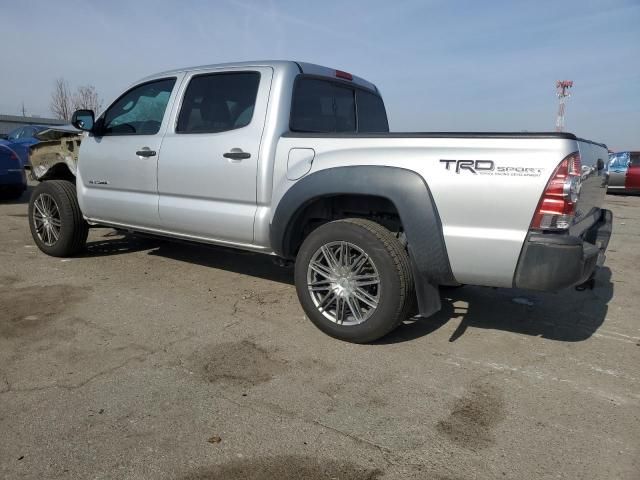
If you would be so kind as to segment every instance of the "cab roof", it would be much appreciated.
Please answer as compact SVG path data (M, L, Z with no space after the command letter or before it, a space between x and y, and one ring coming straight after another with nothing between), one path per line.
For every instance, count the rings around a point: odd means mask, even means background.
M169 75L174 75L179 73L222 68L270 67L277 69L286 69L297 70L298 73L321 76L332 78L348 79L350 82L374 91L378 92L377 87L372 83L362 78L343 71L311 63L288 60L257 60L255 61L250 61L226 63L203 65L180 68L166 71L145 77L140 81L146 81L151 80Z

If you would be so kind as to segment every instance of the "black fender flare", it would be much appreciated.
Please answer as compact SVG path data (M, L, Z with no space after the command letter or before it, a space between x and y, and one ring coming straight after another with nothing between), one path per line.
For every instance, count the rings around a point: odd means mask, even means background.
M452 272L444 240L442 226L433 197L425 180L417 173L403 168L383 166L346 166L326 169L305 176L287 191L280 201L275 211L270 227L270 239L272 248L275 253L285 258L292 258L294 254L288 247L292 228L299 216L309 204L321 198L339 195L372 195L385 198L394 204L399 214L407 237L409 253L415 280L420 313L426 316L432 314L440 308L439 295L436 288L440 285L458 285Z

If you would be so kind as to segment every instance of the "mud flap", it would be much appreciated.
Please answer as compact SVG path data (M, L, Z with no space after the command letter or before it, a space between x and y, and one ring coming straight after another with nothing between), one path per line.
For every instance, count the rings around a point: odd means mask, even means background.
M441 310L441 301L439 289L438 287L431 284L425 277L421 275L416 266L415 262L411 261L411 267L414 280L418 304L418 315L422 317L429 317Z

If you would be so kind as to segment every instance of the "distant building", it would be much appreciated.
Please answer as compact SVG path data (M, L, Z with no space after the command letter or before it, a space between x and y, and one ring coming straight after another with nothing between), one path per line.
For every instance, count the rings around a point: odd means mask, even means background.
M63 125L69 123L63 120L39 117L24 116L6 115L0 114L0 134L6 134L18 127L28 125Z

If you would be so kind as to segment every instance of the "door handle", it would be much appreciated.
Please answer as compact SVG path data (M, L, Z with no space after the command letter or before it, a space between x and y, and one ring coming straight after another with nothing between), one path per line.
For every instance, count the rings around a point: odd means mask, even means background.
M150 150L147 146L136 152L136 155L140 157L149 157L156 156L156 151L152 150Z
M223 154L223 157L234 160L240 160L247 159L251 157L251 154L247 152L243 152L240 148L235 148L230 151Z

